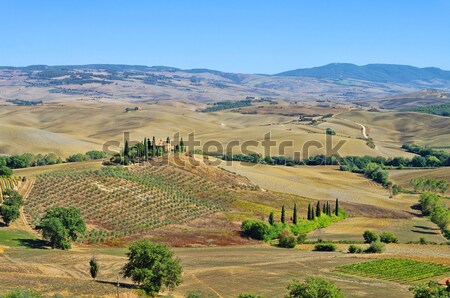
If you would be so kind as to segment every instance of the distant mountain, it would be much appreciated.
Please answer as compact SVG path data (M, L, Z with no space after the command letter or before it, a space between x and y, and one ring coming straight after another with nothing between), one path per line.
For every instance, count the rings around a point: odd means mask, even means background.
M310 68L292 70L276 74L276 76L315 77L313 78L332 79L352 79L376 82L404 83L421 82L430 82L438 80L450 81L450 71L446 71L435 67L420 68L406 65L380 64L370 64L361 66L345 63L334 63L323 66Z

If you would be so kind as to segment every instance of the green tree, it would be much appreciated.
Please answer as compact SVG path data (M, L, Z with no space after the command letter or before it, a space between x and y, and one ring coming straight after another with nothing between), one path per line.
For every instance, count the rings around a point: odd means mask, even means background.
M316 206L316 210L315 213L316 217L320 217L321 213L320 201L318 201Z
M174 254L167 245L160 243L155 243L148 240L141 240L132 243L129 248L129 252L127 253L128 261L122 270L124 277L131 278L133 282L138 283L143 290L149 295L155 298L161 290L165 288L172 290L182 282L182 268L179 259L174 258Z
M281 212L281 223L284 224L286 223L285 206L283 204Z
M398 243L398 240L396 236L392 233L384 231L379 235L380 239L381 242L386 243Z
M314 207L311 207L311 220L315 220L315 214Z
M130 155L130 150L128 140L125 140L124 149L124 157L129 157Z
M185 145L182 137L181 136L180 145L180 152L185 152Z
M334 214L337 216L339 216L339 201L337 197L335 203L335 207Z
M3 203L0 207L0 215L4 223L8 226L12 222L16 220L20 217L20 209L24 204L22 196L16 191L9 189L3 190Z
M151 155L152 157L156 156L157 152L156 154L156 140L155 136L153 136L152 141L152 146Z
M7 177L11 177L12 173L12 171L9 167L2 165L4 166L0 166L0 176Z
M0 295L0 298L42 298L45 297L41 294L37 292L31 290L17 289L16 289L2 295ZM56 297L56 296L57 295L53 296Z
M287 288L289 292L284 298L342 298L344 297L341 290L335 286L334 282L330 281L329 279L309 277L303 282L296 280L289 284Z
M435 208L431 215L431 221L438 225L439 227L442 231L446 230L448 225L450 221L450 211L446 208L441 206L437 206L439 207Z
M52 248L67 249L71 248L70 241L76 241L79 234L85 233L86 226L81 216L80 210L73 207L66 208L62 207L53 207L48 210L40 221L36 228L42 231L43 238L49 241Z
M143 144L144 146L144 157L146 161L148 157L148 145L147 138L144 138Z
M288 230L284 230L280 232L279 239L279 246L285 248L293 248L296 246L297 242L297 241L294 235Z
M308 203L307 219L308 220L312 220L311 209L311 203Z
M296 204L294 204L293 215L293 224L297 224L298 220L297 215L297 208Z
M95 257L93 255L89 262L90 269L90 273L91 277L95 280L98 274L100 268L98 263Z
M244 220L242 223L241 227L244 236L259 240L264 240L267 234L268 235L270 231L270 228L271 230L269 223L268 225L265 221L257 220Z
M274 215L273 211L271 212L270 212L268 220L269 224L273 226L274 224Z
M363 233L363 236L365 243L370 243L374 242L378 240L378 236L375 232L367 230Z

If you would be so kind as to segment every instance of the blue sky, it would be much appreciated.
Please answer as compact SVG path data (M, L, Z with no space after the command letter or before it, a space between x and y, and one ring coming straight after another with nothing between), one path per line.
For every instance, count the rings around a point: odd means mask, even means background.
M0 2L0 26L1 30L0 65L21 66L33 64L59 65L64 64L113 63L150 65L163 65L184 68L208 68L234 72L257 73L275 73L291 69L317 66L335 62L346 62L358 64L379 63L407 64L421 67L434 66L450 70L450 0L405 0L349 1L345 0L275 1L229 0L187 1L112 1L93 0L87 1L36 1L6 0Z

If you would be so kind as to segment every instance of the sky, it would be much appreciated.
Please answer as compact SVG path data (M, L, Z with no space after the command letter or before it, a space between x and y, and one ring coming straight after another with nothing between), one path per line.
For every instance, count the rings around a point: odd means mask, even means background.
M272 74L288 70L318 66L330 63L342 62L363 65L370 63L406 64L421 67L432 66L450 70L450 0L381 0L373 1L353 0L268 1L262 0L182 0L139 1L89 0L68 1L0 0L0 66L22 66L38 64L56 65L105 63L116 64L161 65L186 69L195 68L207 68L232 72Z

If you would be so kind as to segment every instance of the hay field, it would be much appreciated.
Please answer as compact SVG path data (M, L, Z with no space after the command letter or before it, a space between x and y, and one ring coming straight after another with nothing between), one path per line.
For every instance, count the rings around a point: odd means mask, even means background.
M446 146L450 145L450 118L420 113L406 112L379 112L357 111L351 111L338 116L347 119L352 120L367 126L369 131L369 136L374 138L376 144L386 147L408 143L413 143L425 146ZM385 153L380 148L380 154Z
M385 142L379 142L377 149L370 149L361 138L360 128L350 121L339 119L332 119L318 127L290 123L298 117L267 114L263 115L245 115L228 111L213 113L199 113L194 110L205 105L184 101L162 101L151 104L126 103L119 101L115 104L84 101L71 101L40 106L25 107L15 106L4 106L0 111L0 154L15 154L27 152L38 153L53 152L63 157L88 150L101 150L104 143L108 141L122 141L124 132L130 132L132 141L155 135L159 139L178 132L186 138L189 133L195 132L196 138L203 143L213 140L226 144L234 140L244 141L251 140L262 141L265 134L271 131L272 139L279 144L283 141L292 141L293 145L286 148L286 154L291 155L295 152L305 152L303 145L309 141L318 141L325 147L326 139L325 128L331 125L338 135L332 138L334 146L341 141L345 142L339 153L343 155L381 155L390 156L409 155L399 149L400 143L390 142L385 147ZM310 150L310 154L325 154L325 148L313 146ZM140 106L141 111L124 112L126 107ZM283 155L278 149L273 148L271 155ZM248 149L263 153L262 147ZM354 112L341 114L352 116ZM233 152L240 152L239 148L234 148Z

